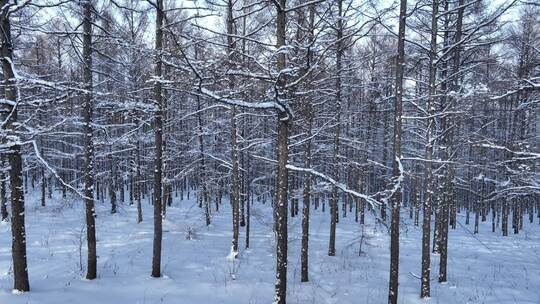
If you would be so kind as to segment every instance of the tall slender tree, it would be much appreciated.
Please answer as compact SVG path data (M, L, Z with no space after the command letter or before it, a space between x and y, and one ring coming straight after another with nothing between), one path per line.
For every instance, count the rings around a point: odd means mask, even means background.
M161 277L162 223L163 216L162 201L162 167L163 161L162 157L163 139L163 102L162 83L163 37L164 7L163 0L156 0L155 6L156 12L156 26L155 49L154 93L154 143L155 145L154 168L154 233L153 242L152 277Z
M282 111L278 111L277 136L277 155L276 198L275 206L277 243L276 268L276 280L275 287L274 304L286 304L288 253L288 227L287 223L288 219L288 171L287 167L288 159L288 151L289 132L292 122L292 115L283 100L286 96L284 90L286 83L286 54L282 49L286 44L286 29L287 19L286 0L275 0L276 14L276 33L277 65L278 77L276 85L276 102L281 105Z
M11 32L11 15L9 1L3 0L0 2L1 6L0 17L0 35L1 49L0 47L2 65L4 92L6 102L2 103L1 115L2 123L1 127L9 132L12 139L5 143L8 148L9 177L11 194L11 220L12 242L12 252L14 283L14 290L19 291L30 291L27 267L26 244L25 213L25 202L24 197L21 146L16 134L16 129L15 125L18 119L18 94L16 74L13 58L13 42Z
M388 304L397 304L398 296L399 260L399 237L400 209L402 193L401 185L403 178L403 169L401 161L401 142L402 128L401 130L402 114L403 83L405 64L405 38L407 7L407 0L400 0L400 7L398 37L398 51L396 59L395 89L394 118L393 162L392 173L393 178L396 185L391 199L392 205L391 223L390 258L390 270L389 289Z
M240 194L239 185L239 168L238 158L237 121L236 117L237 113L236 106L231 106L231 153L232 173L231 199L233 231L232 250L234 257L236 257L238 252L239 234L239 224L240 220L239 209ZM232 0L227 0L227 49L229 65L231 70L234 69L234 51L235 45L233 37L234 33L234 25L233 6L234 4ZM230 75L228 80L229 82L229 89L232 93L234 89L235 83L234 75Z
M93 98L92 93L93 89L92 68L92 15L94 10L91 1L84 1L82 5L83 11L83 81L85 90L84 97L83 115L84 127L84 189L86 212L87 245L88 249L87 273L86 278L93 281L97 276L97 262L95 217L96 217L94 202L94 154L93 131Z
M334 140L333 163L333 178L337 181L339 181L340 170L339 161L340 157L339 153L341 130L341 119L342 97L342 75L343 41L343 0L336 0L337 9L336 42L336 79L335 98L336 122ZM339 196L337 187L333 187L332 196L330 206L331 210L330 214L331 218L330 237L328 255L331 256L335 256L336 228L339 215L338 208L338 204Z
M305 172L304 177L304 184L302 200L303 200L302 219L302 230L301 253L301 282L309 282L309 233L310 211L311 200L312 180L311 174ZM312 150L313 107L311 99L307 98L304 101L305 112L304 116L307 123L307 138L304 149L304 165L306 169L310 169L312 162ZM313 50L311 46L314 42L314 35L316 4L309 5L308 45L310 45L307 54L307 69L311 66L313 59ZM311 81L307 84L311 87L312 86Z

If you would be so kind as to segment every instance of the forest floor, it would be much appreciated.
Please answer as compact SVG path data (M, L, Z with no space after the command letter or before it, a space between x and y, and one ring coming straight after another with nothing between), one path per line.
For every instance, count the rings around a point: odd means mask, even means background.
M269 204L255 203L252 208L250 249L245 249L245 228L241 229L241 250L238 260L229 259L231 239L231 215L228 203L224 203L219 213L213 212L211 225L206 228L202 211L193 200L176 201L167 210L163 235L162 278L150 278L153 232L152 208L146 199L143 203L144 221L136 225L136 206L120 206L118 214L110 215L108 203L97 203L98 279L91 281L83 279L86 254L85 248L84 209L81 203L58 199L49 202L46 207L40 207L38 198L30 194L27 198L26 218L28 261L31 292L20 294L12 293L10 224L0 223L0 304L34 303L45 304L75 303L126 304L145 303L212 304L253 303L267 304L272 302L275 277L275 246L272 228L272 213ZM438 256L432 254L432 298L425 300L419 300L421 237L421 228L410 224L407 210L402 214L399 303L425 303L464 304L469 303L540 304L540 225L526 222L521 234L502 237L500 232L492 233L489 220L480 226L480 234L472 235L472 226L464 226L464 214L460 215L458 228L450 231L449 242L448 283L437 284ZM310 242L310 283L300 283L301 216L289 219L289 250L288 303L357 303L374 304L387 302L389 259L389 236L386 227L374 223L373 217L366 212L367 223L364 228L354 221L354 216L340 219L337 230L337 256L327 257L329 222L329 214L320 210L312 210ZM363 253L359 256L360 239Z

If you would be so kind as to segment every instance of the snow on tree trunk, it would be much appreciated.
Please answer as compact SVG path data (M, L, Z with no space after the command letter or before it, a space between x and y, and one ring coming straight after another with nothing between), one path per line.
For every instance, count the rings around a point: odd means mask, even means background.
M95 211L93 194L94 174L94 154L93 131L93 109L92 92L93 88L92 71L92 14L93 8L91 2L87 1L83 5L83 80L85 88L83 112L84 130L84 190L86 210L86 222L88 255L86 279L91 280L97 278L97 257L96 246Z

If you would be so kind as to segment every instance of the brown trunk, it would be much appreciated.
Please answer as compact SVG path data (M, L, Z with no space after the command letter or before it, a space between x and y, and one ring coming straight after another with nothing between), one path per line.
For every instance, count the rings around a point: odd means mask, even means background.
M142 195L142 186L141 171L140 166L141 168L140 151L140 145L138 142L137 146L136 165L136 170L135 175L136 173L135 182L135 194L137 202L137 223L141 223L143 221L142 208L142 201L141 203Z
M7 154L10 167L9 173L11 192L11 216L13 276L14 278L14 290L19 291L30 291L27 268L25 223L25 208L24 201L21 148L19 144L8 142L4 143L10 146L8 156ZM11 36L11 25L8 12L9 8L7 5L8 1L4 0L0 2L2 9L0 13L0 24L3 30L0 32L1 44L2 64L5 99L14 103L17 103L17 92L14 67L13 66L13 48ZM6 121L5 128L11 136L16 136L14 124L17 122L17 104L12 105L8 103L2 110L3 114L1 119ZM4 192L1 197L6 197ZM5 215L4 210L1 211Z
M46 206L46 182L45 169L42 167L40 171L41 171L41 206L44 207ZM42 156L43 154L43 150L42 148L40 152Z
M420 296L423 298L430 296L430 248L431 212L433 201L433 193L434 187L432 158L433 160L433 134L435 126L435 120L434 115L435 109L436 87L435 83L436 79L436 67L435 63L436 59L437 46L436 42L437 36L437 17L439 5L439 0L433 0L432 5L431 30L430 65L429 70L429 97L427 106L430 117L428 121L426 152L426 178L427 188L425 194L422 231L422 265L421 288Z
M152 271L151 275L156 278L161 276L161 254L162 232L162 220L163 216L162 201L162 169L163 135L162 131L163 125L162 121L163 105L162 86L161 82L162 74L163 25L164 14L163 9L163 0L157 0L156 17L156 37L155 48L156 54L155 71L154 96L155 100L154 127L155 144L154 177L154 229L153 248Z
M115 214L117 211L117 201L115 185L115 171L114 160L112 156L112 151L110 151L110 155L109 160L111 167L110 179L109 183L109 192L111 207L111 214Z
M508 203L506 198L503 198L502 213L502 230L503 236L508 236L508 216L509 210Z
M84 190L86 209L87 239L88 253L88 265L86 278L90 280L97 278L97 259L96 244L95 221L95 211L93 194L94 176L94 166L93 135L92 119L93 115L92 92L93 83L92 78L92 8L90 0L83 3L83 58L84 70L83 79L85 87L83 115L84 123L84 154L85 159L84 172Z
M396 62L395 97L394 129L393 152L393 167L392 174L394 183L399 183L400 186L396 188L394 195L390 198L392 206L391 220L390 261L390 270L389 289L388 304L397 304L398 296L399 253L399 236L400 208L402 192L401 185L402 174L401 159L402 109L403 85L405 58L404 58L406 19L406 0L401 0L400 7L400 16L398 34L398 52Z
M343 49L342 45L343 33L342 10L342 0L337 0L338 12L337 30L336 57L336 71L337 75L336 80L336 125L334 141L333 162L333 176L334 180L339 181L339 150L341 126L341 102L342 104L341 87L342 82L341 80L342 58ZM337 187L334 186L330 203L330 215L331 219L329 247L328 254L330 256L335 256L336 228L338 220L338 204L339 196Z
M232 168L231 177L232 181L231 190L231 198L232 218L233 230L232 249L234 257L237 255L239 246L239 228L240 222L239 205L240 201L239 184L238 152L237 133L236 106L231 106L231 156ZM234 59L233 52L234 47L235 47L232 35L234 34L233 4L233 0L229 0L227 4L227 32L228 54L229 64L232 68ZM234 78L231 74L229 77L229 89L234 90Z
M277 150L277 158L278 163L276 181L276 201L274 205L275 211L275 224L277 240L276 253L276 275L275 292L273 304L286 304L287 272L288 232L287 228L288 214L288 171L287 167L288 157L288 146L289 130L292 123L289 111L280 111L278 115ZM276 0L276 49L280 49L285 46L286 28L286 0ZM286 68L286 58L284 53L280 52L277 56L277 69L279 73ZM278 103L282 97L281 91L285 84L284 75L281 75L276 84L277 92L276 98Z
M447 170L443 170L443 176L444 180L443 187L443 194L441 215L440 248L439 282L447 282L447 276L448 237L450 210L453 205L454 195L453 196L455 170L454 166L450 161L452 152L450 150L453 146L453 137L454 129L449 121L447 115L441 116L441 128L443 133L447 134L443 135L442 144L442 159L450 162L444 166ZM464 0L458 1L458 13L455 28L456 34L454 38L455 48L453 61L451 84L451 91L458 92L460 88L459 81L459 73L461 64L460 55L461 48L458 43L461 43L463 16L464 12ZM449 34L450 15L446 13L444 23L445 27L444 40L445 47L444 54L450 45ZM447 80L448 60L443 60L442 74L443 82L441 88L442 93L446 93L447 89L448 80ZM441 111L450 107L446 104L452 101L452 97L448 97L443 94ZM449 12L449 0L444 1L445 12Z
M0 206L1 220L3 221L7 221L9 216L7 208L6 183L7 176L6 175L3 169L4 168L5 168L6 163L4 160L4 156L0 154Z
M302 230L301 253L301 282L309 282L309 229L312 179L311 174L304 174L304 185L302 201L303 201L302 218ZM312 134L313 116L311 100L305 100L305 117L307 124L307 140L305 145L304 158L304 164L305 168L309 169L311 168L312 156L311 152L312 142L311 138ZM309 12L309 41L313 43L314 35L315 5L310 5ZM312 63L313 52L310 48L307 55L308 67Z

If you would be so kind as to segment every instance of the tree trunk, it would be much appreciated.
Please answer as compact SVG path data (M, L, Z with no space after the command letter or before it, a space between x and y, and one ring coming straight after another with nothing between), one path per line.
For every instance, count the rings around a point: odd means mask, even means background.
M154 93L155 97L154 130L155 141L154 180L154 229L153 248L152 271L151 275L156 278L161 276L161 254L162 232L162 220L163 216L162 203L162 169L163 135L162 131L163 125L162 120L163 106L162 83L161 85L162 71L163 30L163 21L164 17L163 6L163 0L157 0L156 17L156 34L155 49L156 53Z
M246 214L246 221L245 240L246 248L249 248L250 244L250 237L251 219L250 221L251 213L251 206L253 203L253 195L251 191L252 171L250 158L248 154L246 172L247 178L244 179L244 183L246 188L246 201L247 205ZM245 14L242 20L242 36L246 36L247 30L247 26L246 22L248 17ZM242 54L246 54L247 51L246 46L246 41L245 38L242 42ZM244 134L246 127L246 121L244 118L244 122L242 132L242 136L244 139ZM246 14L246 0L244 0L243 5L244 5L244 9L243 13ZM245 64L246 56L242 56L242 63ZM248 150L243 152L248 153ZM232 17L232 11L231 14Z
M8 216L9 216L7 208L7 200L6 181L7 177L4 171L4 170L6 163L4 160L4 156L0 154L0 205L1 221L5 222L6 221L8 220Z
M140 143L137 143L136 158L136 170L135 175L136 173L135 182L135 194L137 202L137 223L141 223L143 221L142 208L142 185L141 170L140 147Z
M422 255L421 298L430 297L430 238L431 212L433 201L433 193L434 187L432 158L433 160L433 145L434 141L433 134L435 126L435 120L434 116L435 112L436 84L435 85L437 68L435 64L437 51L437 17L439 5L439 0L432 1L431 34L430 60L429 75L429 97L427 106L430 117L428 121L426 152L426 180L427 186L424 203L423 221Z
M111 214L115 214L117 211L117 201L115 185L115 173L116 175L115 169L114 160L112 156L112 150L111 148L109 160L111 166L110 171L111 169L110 177L109 192L111 207Z
M83 4L84 15L83 26L83 52L84 68L83 79L85 87L83 116L84 122L84 155L85 159L84 174L86 213L88 257L87 279L91 280L97 278L97 259L96 244L95 221L95 211L93 194L94 178L94 165L93 128L92 124L93 114L92 89L93 88L92 73L92 6L89 0Z
M278 112L277 154L276 158L278 162L276 181L276 201L274 205L275 211L275 224L277 237L276 260L276 275L275 292L273 304L286 304L287 272L288 232L287 228L288 214L288 171L287 167L288 157L288 142L289 132L291 125L291 115L288 110ZM276 49L280 49L285 46L286 28L286 0L276 0ZM285 85L284 75L281 74L276 84L277 92L276 99L279 103L283 93L281 90ZM286 58L284 53L280 52L277 56L277 69L279 73L284 70L286 66Z
M502 213L502 232L503 236L508 236L508 216L509 210L508 203L506 198L503 198Z
M404 52L405 45L406 13L406 0L401 0L400 9L398 36L398 52L396 60L395 98L394 129L393 152L393 165L392 174L394 183L398 183L399 185L391 198L392 208L391 220L390 261L390 270L389 289L388 304L397 304L398 296L399 253L399 235L400 213L400 208L402 192L401 186L403 175L401 161L402 107L404 70L405 63Z
M205 159L204 142L203 125L203 121L201 111L202 110L201 101L199 96L197 96L196 101L198 112L197 111L198 130L199 134L198 137L200 158L199 181L199 185L200 189L198 198L199 202L199 207L204 207L205 220L206 226L210 225L210 220L209 197L207 186L207 171ZM197 56L197 51L195 51L195 56Z
M43 167L40 169L41 173L41 206L44 207L46 206L46 179L45 170ZM41 149L41 155L43 155L43 149Z
M341 110L342 96L341 87L342 83L341 76L343 48L342 45L343 32L342 9L342 0L337 0L338 11L337 30L336 36L337 40L336 47L336 74L336 123L334 140L333 163L333 176L334 180L339 181L339 150L341 126ZM328 254L330 256L335 256L336 227L338 220L338 204L339 196L337 187L333 187L332 195L330 205L330 215L331 219L329 247Z
M443 197L443 205L441 223L441 239L439 277L439 282L447 282L448 230L448 224L449 216L451 216L451 223L454 230L456 225L455 208L455 196L453 192L454 188L454 184L453 180L455 173L454 165L450 162L452 151L449 151L453 144L453 137L454 131L452 127L447 121L446 115L443 115L441 124L444 132L449 132L443 139L443 146L445 146L443 156L443 160L448 160L447 171L443 171L445 182ZM459 73L461 68L461 46L462 32L464 9L464 0L459 0L457 4L459 8L457 18L455 25L455 36L453 41L455 49L453 53L453 64L451 82L451 91L456 92L460 92L460 77ZM445 15L445 49L450 46L449 35L449 15ZM443 69L444 86L441 91L446 92L447 74L448 60L443 60L444 64ZM448 12L449 0L444 1L445 11ZM447 101L448 97L444 96L443 100ZM451 207L452 215L448 214ZM444 102L443 107L447 106Z
M239 227L240 223L239 206L240 201L239 184L239 174L237 133L236 106L231 106L231 150L232 173L231 197L232 219L233 228L232 251L235 259L238 253L239 243ZM228 56L229 64L232 68L234 64L234 59L233 52L235 47L232 35L234 34L233 4L233 0L228 0L227 5L227 30ZM234 76L230 75L229 78L229 88L232 92L234 88Z
M5 142L9 147L8 159L10 167L9 173L11 192L11 219L12 241L12 253L14 284L14 290L19 291L30 291L27 268L26 244L25 223L25 205L23 188L22 161L21 148L16 139L14 142ZM11 35L11 25L9 17L9 8L7 0L1 0L0 24L3 30L0 33L1 43L2 65L5 99L14 103L12 106L10 103L3 103L6 105L2 110L3 114L1 119L6 121L5 128L11 136L16 137L14 124L17 122L17 91L14 67L13 64L13 47Z
M251 206L253 202L253 197L250 188L251 177L248 177L247 181L246 182L247 185L246 190L246 223L245 238L245 242L246 248L249 248L250 244L250 227L251 219L250 221L251 213ZM250 174L250 161L248 157L247 162L247 168L246 168L248 176L252 176Z
M302 219L302 230L301 253L301 282L309 282L308 272L309 274L309 229L310 207L311 186L312 180L311 174L307 173L304 176L303 202ZM308 129L307 134L308 140L306 141L304 165L306 169L311 169L311 146L312 124L311 104L307 104L308 109L306 109Z
M12 237L12 250L13 264L14 286L14 290L21 291L29 291L29 284L27 268L26 247L25 220L25 214L24 197L22 179L22 159L19 145L13 145L11 149L9 160L10 166L11 202L12 217L11 221ZM14 122L17 119L15 111L11 111L11 118ZM11 100L15 100L10 98L6 92L6 99Z
M309 282L309 226L310 216L311 194L312 179L311 174L305 173L304 178L302 201L303 202L302 217L302 229L301 252L301 282ZM305 144L304 157L304 164L305 168L310 169L312 160L312 139L313 113L311 98L304 101L305 111L305 118L307 125L307 140ZM309 8L309 42L313 42L314 38L315 12L315 6L313 3ZM307 65L310 66L313 58L313 51L309 48L307 56Z

